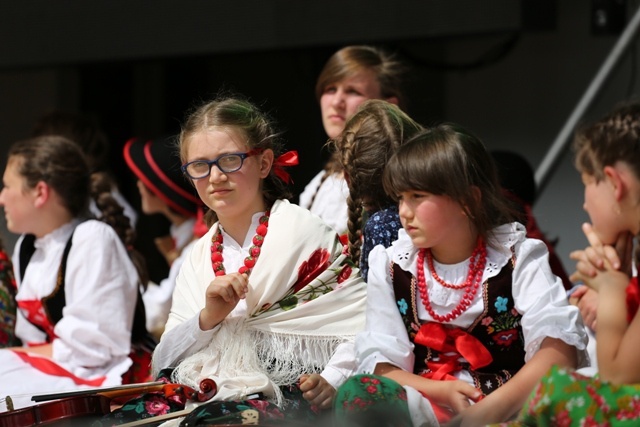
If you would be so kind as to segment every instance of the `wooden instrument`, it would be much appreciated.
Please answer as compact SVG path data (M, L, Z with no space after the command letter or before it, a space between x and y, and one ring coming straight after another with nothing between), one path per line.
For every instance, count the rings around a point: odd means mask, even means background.
M62 420L89 417L96 417L109 414L115 399L130 398L137 395L150 392L161 392L167 397L182 393L190 400L195 400L201 402L207 401L217 393L217 386L214 380L206 379L201 382L199 391L184 385L159 382L135 384L98 389L92 389L33 396L32 400L38 402L45 402L28 407L0 413L0 427L44 426L58 423Z

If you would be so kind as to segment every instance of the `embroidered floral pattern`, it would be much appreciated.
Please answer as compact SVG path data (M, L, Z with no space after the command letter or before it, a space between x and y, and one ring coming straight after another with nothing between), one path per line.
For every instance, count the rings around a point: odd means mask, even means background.
M598 426L634 426L640 424L640 385L614 385L602 381L597 378L588 377L556 367L553 367L537 386L529 397L517 420L507 425Z
M499 313L504 312L507 310L506 305L507 307L508 298L498 297L494 305L498 312Z
M400 299L402 300L397 301L397 303L399 310L402 315L406 315L408 307L408 305L404 298Z
M358 420L359 414L363 414L369 411L375 411L376 420L380 421L380 425L411 426L408 407L406 391L397 383L386 378L368 374L353 376L342 386L338 390L336 397L335 414L341 425L350 425L350 420ZM372 418L363 417L362 420L372 421ZM388 422L379 419L382 415ZM353 425L368 425L366 424L356 423Z
M494 317L488 316L482 319L481 325L485 326L487 331L494 343L503 348L507 348L514 344L520 337L519 334L520 317L518 312L513 308L509 309L509 297L497 296L493 304L498 314Z
M350 278L353 274L354 263L349 257L341 254L332 259L328 250L324 248L320 248L315 250L306 261L301 264L298 271L298 278L282 299L273 303L266 303L256 312L251 315L253 317L267 312L281 309L287 311L321 296L341 287L340 285ZM342 259L337 266L330 267L340 256Z

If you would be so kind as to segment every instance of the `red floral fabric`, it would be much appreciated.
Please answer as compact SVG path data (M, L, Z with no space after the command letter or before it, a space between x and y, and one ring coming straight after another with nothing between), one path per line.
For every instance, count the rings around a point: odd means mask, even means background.
M300 266L298 272L298 278L293 287L295 293L311 282L330 266L329 258L330 260L330 254L328 250L324 248L319 248L312 253L308 260L303 262Z

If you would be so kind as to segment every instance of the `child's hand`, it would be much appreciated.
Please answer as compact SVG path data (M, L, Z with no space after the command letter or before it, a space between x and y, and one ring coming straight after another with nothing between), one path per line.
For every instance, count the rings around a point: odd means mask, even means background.
M248 278L246 274L241 274L237 272L216 277L208 286L205 294L206 298L205 306L200 313L200 328L203 330L210 330L222 321L236 306L240 300L245 298L248 291Z
M574 251L570 253L570 258L576 261L576 271L571 275L570 280L574 282L582 281L586 277L594 277L598 271L605 270L605 265L609 265L613 269L620 270L630 275L631 256L633 241L630 233L624 233L619 236L614 246L606 245L602 243L589 223L584 223L582 229L589 242L590 246L583 250Z
M581 285L573 292L569 300L570 303L578 307L582 316L585 326L589 327L592 331L596 331L596 322L598 299L598 293L592 289L585 285Z
M482 392L464 381L458 380L434 381L430 380L431 382L427 396L432 399L437 403L450 408L454 414L458 414L470 406L469 400L476 402L482 397Z
M300 389L303 393L303 398L308 401L312 405L314 405L321 409L326 409L331 408L336 392L335 388L330 384L319 374L311 374L309 375L305 374L300 377Z

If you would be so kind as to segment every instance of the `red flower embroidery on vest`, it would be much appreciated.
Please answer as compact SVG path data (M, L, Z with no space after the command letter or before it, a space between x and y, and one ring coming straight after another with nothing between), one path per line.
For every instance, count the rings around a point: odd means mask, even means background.
M502 346L510 346L512 342L518 339L518 330L514 328L515 329L510 329L498 332L492 335L492 339L498 344Z

